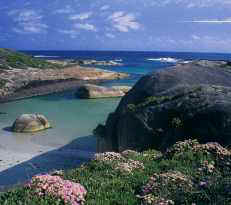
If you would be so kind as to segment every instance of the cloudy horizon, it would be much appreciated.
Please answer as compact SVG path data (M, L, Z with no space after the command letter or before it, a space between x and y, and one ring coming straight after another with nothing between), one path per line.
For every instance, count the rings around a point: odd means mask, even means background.
M229 13L231 6L230 0L187 0L113 0L109 2L106 0L66 0L64 4L62 0L38 0L34 2L27 0L17 0L13 2L0 2L0 43L1 47L23 50L115 50L160 51L205 52L220 52L231 53L231 38L228 31L231 25L231 16Z

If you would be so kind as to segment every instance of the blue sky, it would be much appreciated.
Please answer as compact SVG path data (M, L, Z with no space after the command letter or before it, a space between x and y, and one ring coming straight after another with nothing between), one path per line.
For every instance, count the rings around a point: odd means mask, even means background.
M0 47L5 47L17 49L50 50L133 50L156 51L188 51L211 52L227 52L231 53L231 0L16 0L12 1L6 0L0 0Z

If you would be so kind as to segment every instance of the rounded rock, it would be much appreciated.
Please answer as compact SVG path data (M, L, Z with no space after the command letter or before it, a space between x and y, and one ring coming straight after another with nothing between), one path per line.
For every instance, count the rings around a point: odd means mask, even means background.
M51 128L50 124L45 116L38 114L24 114L20 116L19 116L15 121L12 127L12 130L13 132L26 133L41 131L46 129Z

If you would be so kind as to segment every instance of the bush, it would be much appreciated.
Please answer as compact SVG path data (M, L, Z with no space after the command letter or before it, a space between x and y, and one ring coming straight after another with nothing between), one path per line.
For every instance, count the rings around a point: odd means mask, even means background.
M87 192L85 205L137 205L142 203L144 205L183 205L190 205L194 204L199 205L231 205L231 152L216 143L199 144L197 141L189 140L176 144L165 153L161 153L154 150L150 150L140 153L131 150L120 153L106 153L97 155L95 159L88 163L84 164L80 167L69 171L64 174L63 178L74 183L79 183L85 187ZM62 199L56 200L50 196L37 196L34 189L19 188L0 195L0 204L11 205L21 204L30 205L38 204L45 205L55 204L60 205L65 203Z

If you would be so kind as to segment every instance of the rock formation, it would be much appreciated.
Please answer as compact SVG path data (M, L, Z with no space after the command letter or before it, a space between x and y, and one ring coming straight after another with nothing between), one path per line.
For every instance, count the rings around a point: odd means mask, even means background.
M50 124L47 119L43 115L37 114L24 114L17 118L12 127L12 131L15 132L27 133L40 131L43 130L50 128L51 128Z
M165 70L152 73L143 77L123 99L115 112L109 115L105 126L100 125L94 132L99 135L99 147L100 151L110 150L121 151L128 149L135 149L142 150L152 148L163 150L178 141L191 138L195 138L204 143L214 141L221 143L223 145L231 145L231 69L229 62L196 61L188 64L180 64Z
M125 93L121 90L118 88L114 88L99 86L94 85L90 84L87 84L82 86L77 90L76 95L78 97L84 99L104 98L113 97L120 97L124 96Z
M96 83L100 81L113 80L127 78L129 75L125 73L119 73L101 69L83 66L79 66L81 65L77 62L73 62L68 60L52 60L48 61L40 59L7 49L0 48L0 102L5 102L9 100L21 99L21 98L34 96L52 93L72 89L76 89L80 84L91 83Z

